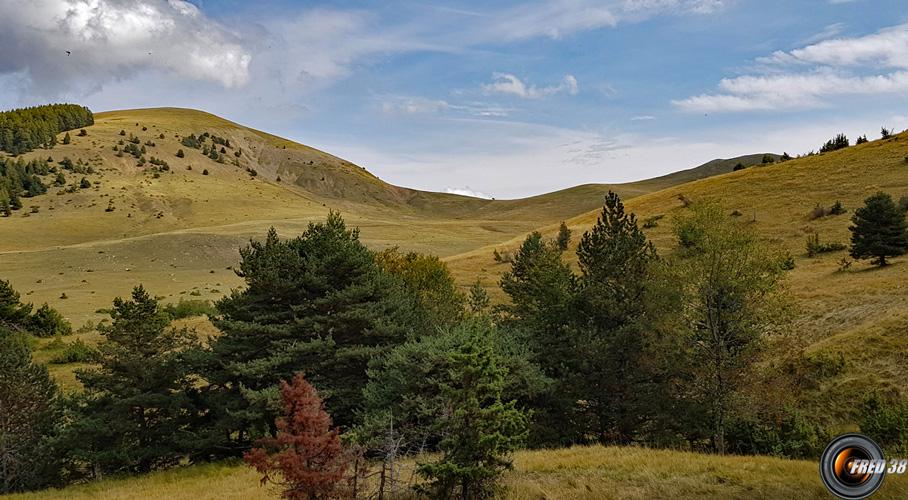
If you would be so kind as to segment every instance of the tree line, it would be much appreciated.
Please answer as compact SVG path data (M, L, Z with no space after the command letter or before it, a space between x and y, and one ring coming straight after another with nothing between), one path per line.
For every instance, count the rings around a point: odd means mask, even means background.
M674 219L675 248L661 256L614 193L609 193L597 222L576 244L577 267L568 264L571 232L564 224L554 240L532 232L518 249L498 284L509 300L495 307L478 281L467 294L460 291L444 263L431 255L369 250L336 212L293 239L282 240L274 230L241 250L237 273L246 283L217 302L213 321L221 333L203 342L188 329L171 327L171 314L141 285L127 299L115 299L93 367L76 372L84 391L61 397L44 369L31 362L27 343L14 333L0 333L2 361L12 366L0 389L5 407L16 409L0 422L0 432L20 438L12 452L0 454L5 470L17 471L5 492L120 473L141 473L173 466L242 456L268 478L281 478L288 498L327 497L356 490L363 463L379 463L380 485L394 484L396 456L432 451L438 458L418 465L418 492L434 498L485 498L496 492L496 477L510 466L509 454L522 446L542 447L592 443L627 444L798 457L812 456L826 446L827 429L799 409L791 391L768 391L779 375L759 364L760 357L789 324L784 257L713 203L691 203Z
M87 107L71 104L52 104L0 112L0 151L5 151L13 155L18 155L39 148L49 148L57 144L56 135L62 132L88 126L94 123L93 114Z

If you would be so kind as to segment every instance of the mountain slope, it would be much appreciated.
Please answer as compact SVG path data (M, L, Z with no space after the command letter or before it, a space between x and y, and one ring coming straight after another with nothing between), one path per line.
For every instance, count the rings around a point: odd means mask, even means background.
M452 256L504 241L541 226L554 224L597 207L607 189L616 189L628 196L648 192L683 179L672 177L619 185L587 185L521 200L488 200L414 190L388 184L355 164L318 150L193 109L157 108L98 113L84 136L73 132L71 143L22 155L27 160L49 158L64 175L65 186L52 186L47 194L23 200L25 207L8 218L0 218L0 276L11 280L32 302L52 302L77 324L100 317L92 311L108 306L112 298L140 282L169 301L192 293L212 300L240 282L229 268L238 261L238 248L251 238L261 237L271 225L285 236L300 234L311 220L325 217L329 209L340 210L349 223L360 227L364 241L374 247L399 246L404 249ZM182 144L187 137L205 135L219 138L214 160L198 149ZM68 171L59 164L67 158L74 164ZM55 176L49 175L44 182L51 185ZM90 187L80 188L83 177ZM141 147L145 154L132 155Z

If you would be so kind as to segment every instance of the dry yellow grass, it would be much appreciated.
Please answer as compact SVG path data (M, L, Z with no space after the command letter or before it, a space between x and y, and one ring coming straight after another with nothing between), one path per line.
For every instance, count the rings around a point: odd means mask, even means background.
M649 449L592 446L562 449L518 452L515 456L514 470L506 474L503 483L507 489L504 498L520 500L735 498L746 499L823 499L831 498L822 485L815 462L786 460L768 457L719 456ZM211 464L155 473L139 477L107 480L56 490L10 496L10 500L74 500L91 499L104 500L161 499L184 500L278 498L278 492L272 488L264 488L259 485L259 475L247 467L237 464ZM908 493L908 481L902 476L889 476L875 498L905 498Z

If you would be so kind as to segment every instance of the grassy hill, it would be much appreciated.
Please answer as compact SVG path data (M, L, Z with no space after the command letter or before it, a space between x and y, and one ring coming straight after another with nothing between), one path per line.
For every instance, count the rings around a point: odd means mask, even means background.
M191 109L157 108L98 113L84 138L73 132L71 143L26 154L25 159L52 157L54 164L66 158L90 166L97 173L85 176L94 186L69 192L54 186L46 195L24 199L26 207L9 218L0 218L0 276L10 280L32 303L52 302L76 325L102 317L94 312L139 282L171 302L187 296L215 299L240 282L229 268L238 262L238 248L252 238L262 237L271 225L286 237L302 233L310 220L324 218L329 209L339 210L352 225L360 226L364 240L375 248L393 246L450 257L509 239L540 226L553 224L596 208L609 188L630 197L717 172L711 165L657 179L618 185L587 185L521 200L487 200L401 188L384 182L361 167L321 151ZM182 138L207 132L230 141L222 164L181 143ZM138 166L136 158L117 152L135 135L147 150L146 157L166 160L169 170L155 172L152 165ZM67 173L67 183L78 183L83 174ZM724 162L728 171L736 159Z
M554 450L518 452L515 457L515 469L505 475L504 482L509 490L505 498L518 500L631 499L705 498L820 499L830 498L819 478L816 463L763 457L726 457L660 450L593 446ZM96 499L100 500L167 499L179 500L279 498L279 492L259 486L260 475L244 465L212 464L149 474L143 477L106 480L59 490L9 496L10 500ZM902 476L890 476L874 498L904 498L908 493L908 481Z

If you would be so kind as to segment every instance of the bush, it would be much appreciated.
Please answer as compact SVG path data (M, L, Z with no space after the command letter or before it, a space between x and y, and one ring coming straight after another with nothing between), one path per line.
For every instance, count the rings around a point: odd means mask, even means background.
M833 151L849 147L850 143L846 136L843 134L838 134L835 138L826 142L820 149L821 153Z
M840 215L845 213L848 211L844 207L841 202L837 200L832 206L829 210L829 215Z
M733 167L733 171L737 171L745 169L746 167L743 163L739 162Z
M493 257L496 263L509 263L513 262L513 257L512 253L508 251L499 252L496 248L493 251Z
M80 339L78 339L71 343L65 344L64 350L58 355L53 357L49 362L53 364L86 363L94 362L97 358L97 351Z
M840 251L846 249L846 245L837 242L827 243L821 243L818 232L808 236L806 244L807 254L809 257L813 257L819 254Z
M905 212L908 212L908 196L901 196L899 200L898 204L901 210Z
M855 144L858 145L863 144L869 142L868 138L865 135L858 137Z
M202 173L202 175L206 175L205 176L209 175L209 171L206 169L204 169Z
M903 455L908 452L908 404L902 401L889 401L874 393L865 400L861 414L860 430L882 446L887 454Z
M777 415L762 415L755 417L735 419L730 423L727 434L729 449L732 453L751 455L768 455L791 458L813 458L819 455L828 443L831 434L821 425L797 410L787 408Z
M771 164L775 162L775 158L772 155L768 154L764 154L761 161L764 164Z
M212 304L206 300L181 300L176 304L169 304L163 307L163 311L175 320L189 317L204 316L212 317L216 315L216 310Z
M647 229L654 228L658 226L658 221L664 218L664 215L660 214L645 219L642 228Z
M179 149L176 154L176 157L180 158L184 158L185 156L184 151L181 149Z
M791 254L786 252L780 260L780 267L784 270L791 270L795 269L796 265L794 258Z
M886 128L887 127L882 127L881 130L881 138L883 139L887 139L891 137L892 136L892 132L891 130Z

